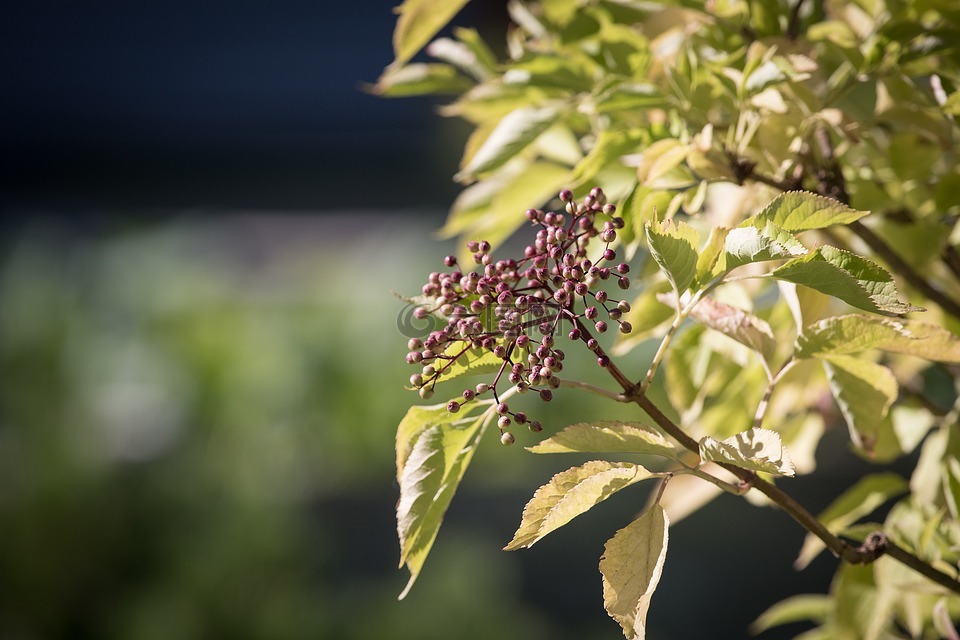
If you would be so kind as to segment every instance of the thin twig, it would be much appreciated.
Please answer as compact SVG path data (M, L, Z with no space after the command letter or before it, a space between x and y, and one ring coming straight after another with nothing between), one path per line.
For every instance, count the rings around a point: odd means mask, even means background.
M793 41L797 39L800 34L800 12L801 8L804 3L804 0L797 0L791 11L786 31L786 35L787 39Z

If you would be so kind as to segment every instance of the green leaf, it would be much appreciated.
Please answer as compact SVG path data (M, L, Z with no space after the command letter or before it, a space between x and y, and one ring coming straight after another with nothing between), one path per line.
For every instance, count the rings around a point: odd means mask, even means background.
M725 261L720 260L724 255L724 250L726 238L730 231L728 227L719 226L711 228L707 241L698 258L695 281L701 286L705 286L710 280L721 273L725 266Z
M857 308L884 315L896 315L919 311L924 309L900 301L893 277L877 264L855 254L828 246L823 246L805 256L793 259L771 272L773 277L809 287L823 293L837 298Z
M459 94L469 89L473 84L470 80L461 75L452 67L446 64L429 64L418 63L397 67L390 67L381 76L372 90L379 95L390 97L412 96L427 94Z
M474 375L484 373L492 373L498 371L502 364L502 359L495 356L491 351L472 347L467 349L464 354L459 356L455 361L442 371L436 380L437 383L444 382L467 375ZM463 346L459 344L453 344L445 350L443 356L454 357L464 350ZM434 367L439 369L445 361L442 356Z
M595 143L590 150L575 167L572 178L572 183L579 186L592 179L611 163L620 163L620 157L635 149L642 139L643 132L639 130L603 130L599 134Z
M530 547L551 532L559 528L623 488L652 477L660 477L665 474L651 472L639 465L628 463L616 463L604 461L591 461L579 467L574 467L554 476L549 483L540 487L524 508L521 523L512 540L504 549L509 551Z
M700 455L704 460L731 464L737 467L779 475L790 476L795 475L795 468L777 432L760 428L752 428L721 441L708 436L700 440Z
M773 356L776 348L776 339L768 323L760 318L743 310L705 296L691 311L690 317L704 325L729 337L755 351L761 355L765 361L769 362Z
M756 216L744 222L741 226L752 226L760 228L770 222L789 232L798 232L807 230L824 228L835 225L846 225L869 214L869 212L855 210L835 200L807 192L793 191L780 194Z
M726 235L724 249L727 270L750 263L795 257L805 255L808 251L793 235L771 222L767 222L761 227L741 227L733 229Z
M960 363L960 338L938 326L922 322L852 314L827 318L807 327L797 339L795 350L796 358L821 357L833 354L851 354L874 348L896 353L915 356L938 362Z
M584 453L644 453L676 458L675 447L657 431L640 422L600 421L591 423L580 423L569 426L558 433L529 448L531 452L540 454L577 452Z
M605 608L609 615L620 624L626 637L631 640L645 640L646 619L652 596L660 580L667 550L669 520L660 504L655 504L626 528L620 530L606 543L604 553L600 560Z
M840 533L847 527L869 514L892 498L908 490L907 481L893 473L882 473L865 476L833 501L818 517L819 521L834 534ZM804 568L825 548L823 542L812 534L807 534L798 557L794 564L798 570Z
M446 411L444 404L428 407L412 407L401 422L397 435L397 462L400 497L397 507L398 534L401 548L400 567L406 566L411 576L400 598L405 597L413 585L433 544L445 513L472 457L481 436L489 414L476 418L461 418L453 414L441 415L440 410Z
M455 176L456 181L465 181L501 166L513 157L557 121L561 112L555 107L521 107L503 117L472 156L464 169Z
M835 355L826 357L823 362L833 394L848 425L852 444L867 457L878 462L888 462L898 457L903 453L897 438L889 411L898 394L899 387L893 374L888 368L876 363L845 355Z
M685 291L693 281L697 268L699 235L695 229L683 222L675 223L672 219L661 223L655 220L648 223L645 228L650 251L657 263L673 285L675 290L679 294Z
M399 66L405 63L415 55L467 4L468 0L405 0L396 10L399 16L393 36L393 45L395 57L394 66Z
M467 187L456 200L444 226L439 232L442 237L462 236L463 241L458 256L462 264L472 264L473 254L466 249L466 240L485 239L496 248L527 221L521 213L529 208L538 208L554 197L567 182L569 171L567 167L544 161L537 161L530 164L505 167L495 173L490 177Z
M664 139L653 143L643 152L640 164L637 170L638 181L645 186L654 186L657 181L677 167L684 161L689 150L690 146L675 139Z
M750 626L750 631L754 634L758 634L775 627L796 622L809 621L820 623L827 621L832 605L831 599L828 595L820 594L798 594L776 603L759 616Z

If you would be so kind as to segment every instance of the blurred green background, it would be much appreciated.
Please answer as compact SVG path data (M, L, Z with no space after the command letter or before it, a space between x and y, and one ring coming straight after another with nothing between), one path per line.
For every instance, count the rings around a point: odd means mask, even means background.
M394 429L416 395L406 391L404 304L391 293L415 293L449 248L433 236L457 190L451 181L465 132L433 114L433 102L380 100L359 91L389 60L393 1L233 3L227 8L177 0L158 6L112 2L51 9L27 2L10 9L0 27L0 56L11 63L0 91L0 159L11 169L0 175L0 502L0 640L305 639L618 638L621 632L603 611L598 561L605 540L643 508L648 486L620 494L524 553L502 553L534 488L581 459L529 455L522 447L502 448L492 435L475 457L414 591L398 604L407 576L396 568ZM748 638L747 626L763 609L787 594L826 590L835 563L824 555L802 574L790 569L804 534L782 514L726 496L671 530L670 552L649 620L649 638ZM815 512L855 480L863 465L847 452L842 430L833 430L822 443L818 477L790 481L797 497ZM549 407L532 405L548 431L600 414L596 401L566 389ZM461 21L502 34L505 3L473 3ZM623 365L634 376L645 368L641 356ZM763 638L791 637L796 628L786 627Z

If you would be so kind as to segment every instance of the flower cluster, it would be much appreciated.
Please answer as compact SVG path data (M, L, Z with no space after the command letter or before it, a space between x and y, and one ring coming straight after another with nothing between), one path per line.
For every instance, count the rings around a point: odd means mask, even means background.
M558 194L565 207L563 212L526 211L526 217L537 230L535 239L520 258L493 260L489 242L477 241L467 244L477 268L468 272L458 268L456 257L447 256L443 262L450 271L431 274L413 316L424 319L433 314L447 323L424 338L411 338L406 362L423 368L409 379L424 399L432 396L436 382L483 357L500 365L493 380L464 390L460 399L449 401L448 410L454 413L477 397L493 394L503 444L511 444L515 438L508 430L512 424L526 425L533 431L541 431L541 424L501 402L498 387L505 377L519 392L536 392L543 401L550 401L560 381L556 374L562 371L565 353L556 343L558 336L585 343L597 356L598 366L609 366L609 359L592 333L605 333L613 322L623 334L631 332L631 325L621 317L631 308L626 301L612 298L603 287L609 280L623 290L630 288L629 265L619 261L613 245L624 222L599 188L595 188L578 204L571 192L565 189ZM588 257L588 245L597 238L605 245L592 262Z

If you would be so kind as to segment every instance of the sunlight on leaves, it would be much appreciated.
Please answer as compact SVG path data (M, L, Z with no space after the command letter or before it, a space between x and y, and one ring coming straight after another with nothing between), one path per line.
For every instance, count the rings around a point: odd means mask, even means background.
M604 553L600 560L605 608L610 616L620 624L626 637L630 640L644 640L646 636L646 619L652 597L661 577L667 549L669 520L660 504L655 504L626 528L620 530L606 543Z
M589 423L580 423L569 426L558 433L529 448L531 452L540 454L549 453L637 453L652 454L672 458L676 457L675 447L659 432L648 426L638 422L600 421Z
M795 468L777 433L768 429L754 428L721 441L705 436L700 442L700 455L705 460L728 463L742 468L791 477L795 474Z

